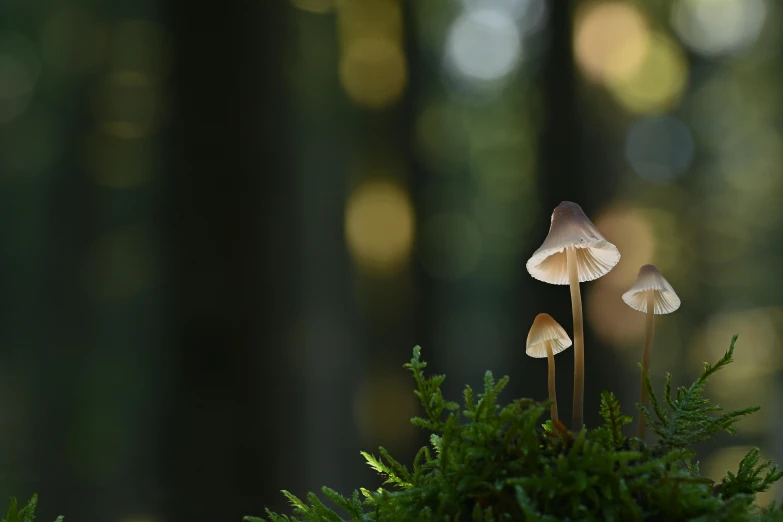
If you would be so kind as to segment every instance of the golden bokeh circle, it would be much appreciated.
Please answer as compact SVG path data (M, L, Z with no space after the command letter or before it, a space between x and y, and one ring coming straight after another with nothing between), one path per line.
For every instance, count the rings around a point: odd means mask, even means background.
M574 25L574 53L577 64L588 79L601 83L617 81L632 75L642 63L648 51L649 43L649 31L647 23L643 15L637 7L626 2L612 1L610 2L591 2L584 4L577 10Z
M399 44L389 39L361 38L351 41L343 51L339 65L339 77L341 85L351 100L362 107L373 109L381 109L391 105L401 98L407 83L407 69L405 57Z
M403 268L410 258L414 236L415 219L413 206L407 192L401 187L389 181L381 180L370 180L359 185L351 194L347 202L345 216L345 236L348 248L353 258L359 267L375 275L391 275Z

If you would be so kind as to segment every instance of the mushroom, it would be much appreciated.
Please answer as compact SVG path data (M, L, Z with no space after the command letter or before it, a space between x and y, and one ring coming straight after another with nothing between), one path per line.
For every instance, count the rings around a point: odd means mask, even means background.
M558 413L556 396L554 355L561 352L572 345L572 341L559 323L546 313L541 313L536 316L528 334L526 346L526 354L535 358L548 357L548 387L549 399L553 402L550 406L550 415L553 422L558 422Z
M654 333L654 314L668 314L678 309L681 303L679 298L672 287L654 265L648 264L640 268L635 282L629 290L623 294L622 298L631 308L646 313L646 335L642 361L643 369L641 378L640 405L646 405L648 398L648 393L644 377L645 372L649 372L650 364L650 357ZM640 440L644 438L646 427L646 418L640 413L637 428L637 435Z
M573 402L573 420L572 429L581 430L583 423L584 368L584 340L581 298L579 283L596 279L606 274L619 262L620 254L617 248L603 237L578 204L572 202L564 201L557 206L552 214L549 232L543 243L527 262L526 268L534 278L551 284L570 285L574 331L574 356L575 360Z

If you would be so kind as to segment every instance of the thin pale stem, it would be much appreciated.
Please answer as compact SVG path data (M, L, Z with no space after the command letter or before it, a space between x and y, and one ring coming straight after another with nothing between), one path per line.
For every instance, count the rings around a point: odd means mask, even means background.
M566 251L572 307L574 334L574 358L575 362L574 371L573 406L572 430L579 431L583 428L584 367L584 341L582 307L577 266L576 249L570 246Z
M644 372L650 373L650 359L654 333L654 317L655 295L653 290L647 290L646 335L642 361L644 371L641 376L640 397L640 405L647 406L648 399L648 392L644 378ZM644 440L647 422L645 417L640 411L637 429L637 438Z
M555 363L553 351L551 345L551 341L546 341L546 348L548 360L548 386L549 398L552 403L550 406L550 415L553 423L558 421L558 411L556 397L555 372Z

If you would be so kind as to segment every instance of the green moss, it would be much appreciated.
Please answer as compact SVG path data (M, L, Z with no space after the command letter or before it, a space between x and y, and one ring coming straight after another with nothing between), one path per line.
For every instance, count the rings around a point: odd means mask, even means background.
M334 507L329 507L313 492L303 500L284 490L293 507L292 517L267 511L267 521L339 522L343 520L380 521L486 521L515 520L538 521L578 520L615 521L783 521L783 509L773 506L762 510L754 505L756 494L766 490L783 475L771 462L760 462L758 449L752 449L738 465L738 470L716 484L700 475L692 445L712 439L721 432L733 433L736 422L759 408L725 412L702 396L708 378L731 363L736 335L725 355L713 365L706 364L702 374L693 385L671 391L671 377L667 375L662 397L655 395L649 376L645 376L651 399L651 409L639 408L658 438L654 447L623 434L623 427L630 422L612 392L602 393L600 412L605 424L597 428L571 432L560 423L541 423L549 404L520 398L501 406L496 400L510 378L497 380L487 371L481 394L466 387L462 405L444 400L441 390L445 375L425 376L419 347L414 348L412 360L404 366L412 372L425 416L411 419L412 424L431 432L429 445L420 448L410 468L396 461L381 447L376 455L361 452L369 465L385 480L382 487L373 491L361 488L347 498L324 486L322 494ZM246 522L261 522L263 518L245 517Z
M761 462L758 449L752 449L719 484L700 475L692 445L711 440L721 432L734 433L736 422L759 409L755 407L726 412L702 396L708 378L732 362L736 335L726 353L715 365L705 364L703 374L690 386L671 391L671 376L667 374L662 395L656 396L649 376L645 375L652 408L639 407L658 439L653 447L622 432L632 418L623 414L616 396L606 390L601 396L602 426L573 433L559 422L542 421L550 403L518 398L501 407L497 398L509 381L508 377L497 380L487 371L480 394L466 386L462 404L445 400L441 392L445 375L425 376L419 347L414 348L412 360L404 366L412 372L425 416L411 419L412 424L431 432L429 443L418 451L410 468L395 460L383 447L377 455L361 452L366 461L384 480L382 488L372 491L362 487L346 497L324 486L322 493L330 506L312 492L303 500L283 490L293 507L293 516L267 512L268 521L339 522L345 520L389 522L406 521L626 521L783 522L783 508L773 505L764 509L755 506L756 495L783 477L772 462ZM37 499L35 495L21 510L13 497L3 522L33 522ZM245 522L260 522L266 519L247 516Z
M20 509L18 509L18 503L16 498L12 497L5 518L0 521L1 522L34 522L35 516L34 512L37 506L37 495L33 495L26 505ZM54 522L63 522L64 518L60 515Z

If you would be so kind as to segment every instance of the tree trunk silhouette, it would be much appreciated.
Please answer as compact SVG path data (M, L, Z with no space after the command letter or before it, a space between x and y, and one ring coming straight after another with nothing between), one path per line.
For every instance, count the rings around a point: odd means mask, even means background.
M243 515L259 513L279 486L277 478L282 464L279 449L285 434L273 427L283 421L285 413L277 404L286 377L280 366L286 304L285 285L292 255L285 224L291 217L285 147L285 93L280 49L284 42L285 2L237 2L231 9L179 0L170 3L169 22L175 48L166 205L168 240L171 326L170 391L160 457L167 498L161 499L164 519L189 521L240 520Z

